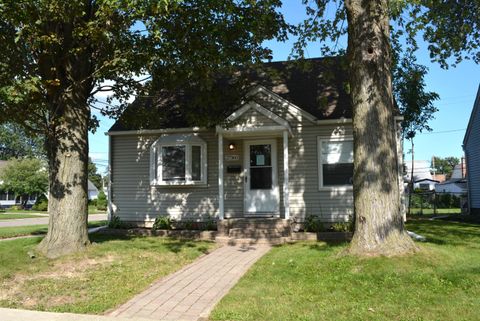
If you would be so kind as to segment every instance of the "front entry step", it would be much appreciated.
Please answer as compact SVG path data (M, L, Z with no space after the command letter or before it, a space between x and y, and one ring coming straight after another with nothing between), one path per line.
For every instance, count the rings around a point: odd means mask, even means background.
M288 243L292 241L291 237L286 237L264 238L237 238L225 236L218 236L215 238L215 242L224 245L236 246L243 245L278 245Z
M259 244L282 244L291 241L291 232L290 221L276 218L243 218L241 219L227 219L218 222L218 228L219 234L216 238L216 241L222 244L236 245L240 244L244 245Z

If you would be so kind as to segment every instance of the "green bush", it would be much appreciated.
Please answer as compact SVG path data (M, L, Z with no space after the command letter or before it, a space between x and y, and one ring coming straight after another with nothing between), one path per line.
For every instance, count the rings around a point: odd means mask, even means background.
M16 211L23 210L23 207L20 205L14 205L10 207L10 210Z
M120 217L113 215L111 219L108 224L108 227L114 229L125 229L130 228L130 226L121 220Z
M96 204L97 210L104 211L107 209L107 201L105 193L101 190L100 191L97 197Z
M171 221L169 216L160 216L156 217L155 221L152 227L153 230L168 230L172 229L172 226Z
M44 198L39 201L39 199L37 199L36 203L32 206L32 210L39 211L47 211L48 209L48 200L45 198Z
M325 229L322 222L321 222L317 216L312 215L308 215L305 217L304 226L304 231L309 232L320 232L325 230Z
M217 224L216 220L210 218L206 221L205 221L203 226L203 230L209 231L213 231L217 230Z
M97 199L91 199L93 200L89 200L88 203L89 206L93 206L96 207L97 205Z

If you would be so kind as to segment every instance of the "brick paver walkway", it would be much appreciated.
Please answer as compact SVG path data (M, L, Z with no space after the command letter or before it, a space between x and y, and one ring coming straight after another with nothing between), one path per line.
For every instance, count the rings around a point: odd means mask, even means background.
M207 317L215 305L233 286L250 267L271 248L267 245L241 246L224 246L201 258L173 274L155 283L148 289L114 311L109 315L127 318L145 318L159 320L189 321Z

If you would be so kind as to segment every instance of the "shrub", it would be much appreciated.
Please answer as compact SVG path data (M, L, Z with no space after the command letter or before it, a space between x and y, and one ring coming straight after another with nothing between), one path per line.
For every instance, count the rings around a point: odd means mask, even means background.
M97 197L96 204L97 210L104 211L107 209L107 201L105 193L101 190L100 191Z
M217 230L217 221L211 218L205 221L203 226L203 230L209 231L213 231Z
M89 206L93 206L96 207L97 205L97 199L91 199L93 200L89 200L88 203Z
M47 197L43 194L41 194L41 195L37 197L35 204L32 206L32 210L41 211L47 211L48 209L48 201Z
M305 217L304 226L304 231L309 232L319 232L324 231L324 227L322 223L317 216L312 215L308 215Z
M124 222L120 219L120 217L113 215L111 218L111 219L108 224L108 227L114 229L125 229L130 228L130 225Z
M48 209L48 201L45 196L44 198L43 198L39 201L40 197L39 199L37 199L36 203L32 206L32 210L39 211L47 211Z
M153 230L168 230L172 229L172 226L171 221L169 216L160 216L156 217L155 221L152 227Z
M23 207L20 205L14 205L10 207L10 210L16 211L21 210L23 210Z

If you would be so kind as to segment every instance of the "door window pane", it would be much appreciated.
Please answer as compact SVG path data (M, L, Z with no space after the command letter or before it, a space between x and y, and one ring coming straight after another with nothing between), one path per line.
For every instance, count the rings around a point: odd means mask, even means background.
M271 166L271 146L270 144L266 144L264 145L251 145L250 148L250 166Z
M250 188L251 190L256 189L271 189L272 187L272 168L270 167L255 167L250 169Z
M162 149L162 177L164 181L181 180L185 180L185 146L163 146Z
M201 180L201 147L199 146L192 146L192 180L197 181Z

